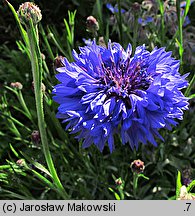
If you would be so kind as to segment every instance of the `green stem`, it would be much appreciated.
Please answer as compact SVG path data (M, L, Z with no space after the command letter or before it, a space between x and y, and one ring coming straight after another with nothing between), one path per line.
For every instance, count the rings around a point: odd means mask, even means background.
M48 53L49 56L52 61L55 59L53 58L55 58L50 45L47 38L47 35L46 35L44 30L42 26L40 27L42 28L40 28L42 36L46 46Z
M71 46L72 50L74 47L74 33L75 25L75 21L76 9L74 12L70 12L68 11L69 18L70 32Z
M68 43L67 45L68 49L68 53L69 57L68 60L71 62L73 62L74 58L73 60L72 53L72 51L71 44Z
M15 134L15 135L17 138L21 138L21 135L19 131L15 125L11 115L10 113L8 114L10 119L8 119L8 121L10 124L10 131Z
M133 35L133 42L132 46L133 52L134 53L136 49L137 40L138 32L138 16L136 13L135 17L135 21L134 24L135 22L135 27Z
M195 180L193 180L187 188L187 191L190 192L191 192L191 191L195 186Z
M45 60L43 60L43 62L44 74L43 74L45 81L46 79L51 80L51 77L50 72L48 68L47 64ZM50 83L50 88L52 86ZM48 81L48 83L49 83L49 82Z
M12 167L9 165L1 165L0 168L0 170L9 169Z
M49 28L49 31L50 37L53 41L53 42L55 45L64 56L66 56L66 55L65 51L61 48L63 46L60 46L60 45L56 39L54 35L50 30Z
M195 74L194 74L192 79L191 80L189 85L187 89L186 90L184 95L187 97L188 97L195 82Z
M102 5L100 1L101 0L97 0L96 2L98 15L100 30L100 34L103 35L104 35L103 21L102 10Z
M121 6L121 1L119 0L117 0L118 8L118 12L119 10L118 15L119 17L118 18L119 32L120 38L120 42L123 47L123 36L122 25L122 21Z
M30 43L30 48L31 64L33 76L34 85L35 97L37 114L38 120L38 124L41 137L42 145L45 158L50 172L53 178L53 180L57 188L61 191L63 191L64 195L65 198L69 198L65 191L59 179L53 163L53 161L50 152L48 143L46 130L45 125L43 107L43 94L41 89L42 69L42 61L41 54L38 43L37 36L36 28L34 28L33 24L31 19L30 25L30 29L29 27L27 31Z
M183 72L183 50L184 52L183 47L183 29L182 31L183 24L181 14L180 5L180 1L176 1L176 6L177 12L178 22L179 38L179 48L180 64L180 70L182 74Z
M120 200L124 200L124 193L122 189L119 189L120 199Z
M20 89L18 92L18 99L21 105L26 113L27 117L32 121L33 121L32 115L31 114L27 107L24 99L22 93Z
M138 183L138 179L139 177L137 173L133 173L133 192L135 199L136 197L137 189Z
M161 17L161 30L160 28L161 34L161 41L162 45L164 45L165 39L165 31L164 16L164 2L162 0L158 0L159 6Z
M32 169L27 168L35 175L35 176L50 188L56 191L56 189L61 196L62 197L65 199L67 199L67 196L62 192L64 191L59 190L58 191L55 187L52 183L53 182L51 182L39 173L36 171Z

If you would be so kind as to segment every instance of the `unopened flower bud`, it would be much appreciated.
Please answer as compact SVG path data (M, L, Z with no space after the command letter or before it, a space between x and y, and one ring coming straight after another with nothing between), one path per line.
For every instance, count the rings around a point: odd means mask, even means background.
M188 168L184 169L182 172L182 177L183 183L186 187L187 186L192 182L191 175L191 170Z
M17 12L19 18L21 23L28 26L29 24L30 19L32 19L33 24L36 25L42 18L41 10L40 10L38 6L37 6L32 2L26 2L22 4L21 4L18 11Z
M134 172L138 174L143 172L145 168L144 163L144 162L139 159L138 160L134 160L131 164L131 166L130 166L132 170L132 172Z
M141 12L141 6L138 2L134 2L132 5L132 8L135 14L137 14Z
M64 64L62 62L64 58L63 56L59 56L55 58L54 61L54 69L61 67L64 67Z
M12 82L10 85L10 87L15 88L20 90L24 87L23 86L20 82Z
M39 131L35 130L34 130L31 135L31 139L34 144L39 144L41 140Z
M195 200L195 196L192 194L187 192L187 190L186 186L182 186L180 190L180 194L178 199L177 197L177 200Z
M16 161L16 164L21 167L22 167L26 166L26 162L25 159L20 159Z
M99 24L97 20L93 16L89 16L86 21L87 32L88 31L92 33L96 33L99 29Z
M123 182L121 178L119 178L115 180L115 184L119 186L122 185Z

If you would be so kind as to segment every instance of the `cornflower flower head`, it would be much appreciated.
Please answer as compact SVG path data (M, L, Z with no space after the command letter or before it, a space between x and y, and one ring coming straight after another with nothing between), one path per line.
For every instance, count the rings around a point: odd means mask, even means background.
M189 168L184 168L186 169L182 170L182 179L183 185L188 186L192 181L192 176L191 169Z
M39 22L41 21L42 17L41 11L38 6L37 6L32 2L26 2L22 4L21 4L17 12L19 18L21 23L28 26L29 24L30 19L32 19L32 21L35 25Z
M116 4L113 8L112 4L108 3L106 5L107 9L108 9L114 14L119 12L118 5ZM124 13L126 11L123 9L121 9L121 13Z
M139 19L138 17L138 23L142 25L143 26L147 25L148 23L153 22L153 18L149 16L148 15L145 19L140 17Z
M177 123L174 119L182 119L183 114L183 110L189 109L187 100L180 90L188 85L185 79L187 75L181 76L179 72L179 62L171 57L171 52L166 52L164 48L156 48L151 52L147 51L145 45L137 46L134 56L131 57L132 51L130 43L125 51L120 44L108 42L108 48L98 46L94 40L91 46L80 47L80 55L73 51L74 62L70 63L65 57L62 62L64 66L57 69L58 73L56 76L60 83L53 88L53 99L59 104L57 118L63 119L62 123L69 122L65 129L71 128L73 133L77 133L77 138L83 141L83 147L85 148L90 146L94 143L101 152L107 142L111 153L115 149L114 140L114 135L119 135L123 144L129 143L132 149L138 148L139 142L146 144L148 141L156 146L155 136L163 140L158 131L161 128L171 129L171 125L176 125Z

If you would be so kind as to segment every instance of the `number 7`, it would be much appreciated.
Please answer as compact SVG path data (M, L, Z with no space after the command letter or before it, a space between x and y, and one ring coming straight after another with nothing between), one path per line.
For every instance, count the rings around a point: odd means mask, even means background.
M187 206L187 211L188 211L191 205L191 203L187 203L185 204L189 206Z

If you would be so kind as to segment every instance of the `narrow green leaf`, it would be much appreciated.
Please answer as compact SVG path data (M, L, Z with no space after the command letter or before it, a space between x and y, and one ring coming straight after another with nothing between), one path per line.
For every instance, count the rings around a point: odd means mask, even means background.
M173 196L168 199L169 200L176 200L176 196Z
M114 191L111 187L107 188L112 192L114 193Z
M19 19L17 13L12 5L6 0L6 1L14 16L17 24L21 33L21 35L27 47L28 47L29 42L26 31L24 29L21 24Z
M193 94L188 97L191 99L195 98L195 94Z
M45 43L46 48L48 52L50 59L53 61L55 57L54 56L53 52L49 43L48 40L47 36L41 24L40 26L40 31L42 36Z
M120 196L115 192L114 194L116 199L117 200L121 200Z
M193 180L189 185L187 188L187 191L190 192L195 186L195 180Z
M56 190L56 189L53 183L51 182L42 175L36 171L32 169L30 169L33 174L44 183L49 187L52 189Z
M71 35L71 33L68 23L66 19L64 19L64 21L67 32L68 35Z
M139 174L138 177L141 177L147 180L148 180L150 179L143 174Z
M182 172L178 171L176 183L176 199L179 198L180 192L181 186L182 188L181 179L181 173Z
M188 13L190 8L191 0L186 0L186 6L185 6L183 18L182 23L183 24Z
M43 165L39 163L34 161L23 152L19 152L25 157L25 159L35 166L36 168L45 173L52 178L52 177L50 173Z
M184 94L187 98L190 93L193 86L195 82L195 74L194 74L191 80L189 85Z
M10 144L10 148L16 157L19 158L19 155L10 143L9 146Z
M18 194L8 190L2 189L1 188L1 193L5 193L5 194L10 196L11 197L16 199L23 200L29 199L29 200L34 198L30 197L26 197L22 195Z
M10 169L11 166L9 165L1 165L0 168L0 170L9 169Z

